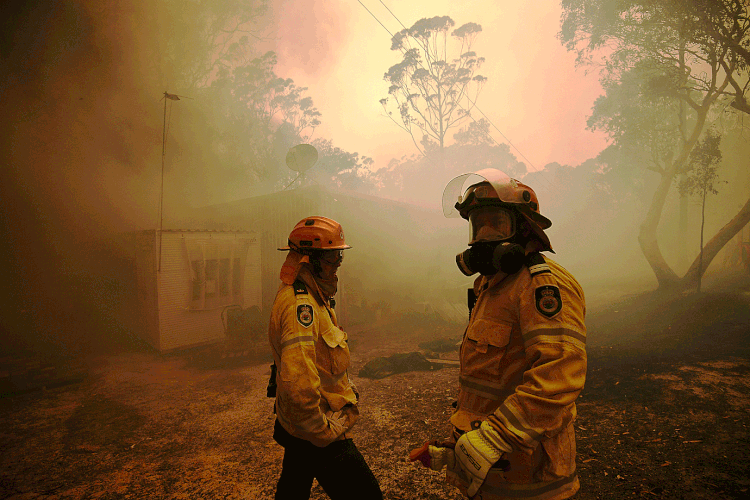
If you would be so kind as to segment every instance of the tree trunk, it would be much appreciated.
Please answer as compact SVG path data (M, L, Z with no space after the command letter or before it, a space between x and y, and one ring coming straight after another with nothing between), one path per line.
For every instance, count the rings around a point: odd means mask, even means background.
M705 206L707 193L707 189L704 189L703 193L702 202L701 220L700 241L699 264L698 269L697 292L700 293L701 289L701 279L703 272L705 268L703 264L704 250L704 238L705 216Z
M693 126L691 134L683 143L678 156L674 161L667 161L668 166L661 172L661 178L653 197L651 205L644 221L641 226L638 239L644 256L651 267L657 279L660 289L670 288L679 284L680 280L665 260L658 245L657 234L657 228L660 221L665 201L675 175L682 171L688 160L689 155L697 141L704 127L708 112L715 99L718 93L706 98L700 108L696 110L697 114L696 121Z
M689 198L687 194L683 195L681 194L679 198L679 212L678 235L677 240L678 244L679 260L679 264L681 267L687 265L689 258L688 247L686 243L688 230L688 204ZM680 183L687 177L683 172L680 176Z
M705 246L702 253L702 263L700 254L695 260L681 280L680 287L683 289L688 289L696 285L699 278L705 271L721 249L750 221L750 199L749 199L733 219L720 230L716 234Z
M673 176L668 173L663 173L648 212L640 228L638 239L644 256L651 267L657 279L660 288L668 288L676 284L680 280L667 263L664 258L659 247L656 233L663 209Z

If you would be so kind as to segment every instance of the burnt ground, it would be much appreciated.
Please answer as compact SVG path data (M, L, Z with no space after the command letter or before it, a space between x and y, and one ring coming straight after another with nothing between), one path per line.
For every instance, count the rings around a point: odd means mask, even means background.
M0 498L27 499L208 498L271 499L280 469L282 449L271 439L272 401L264 396L269 370L266 354L222 358L214 348L162 355L125 341L89 359L86 378L60 387L0 397ZM589 310L588 383L579 400L577 427L580 500L650 498L673 499L750 498L750 286L746 283L668 298L652 293L629 296ZM448 436L447 421L457 389L457 368L449 366L436 371L402 373L378 380L356 377L360 369L374 357L416 350L417 343L441 337L460 337L462 326L445 324L433 317L415 315L398 317L389 322L351 328L352 373L361 393L362 416L353 436L381 484L387 499L457 499L461 496L441 482L442 476L404 461L410 449L429 439ZM317 485L311 498L327 498Z

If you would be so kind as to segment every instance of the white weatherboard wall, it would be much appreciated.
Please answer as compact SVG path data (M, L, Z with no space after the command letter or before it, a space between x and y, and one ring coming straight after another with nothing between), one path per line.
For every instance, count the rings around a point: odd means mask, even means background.
M153 345L161 351L221 341L226 337L221 313L228 306L238 305L244 308L261 305L260 243L253 233L232 231L175 231L162 231L161 240L162 251L160 265L158 252L159 242L156 240L157 273L158 341ZM228 250L226 256L241 263L241 297L233 293L231 298L219 303L213 303L209 300L196 300L194 293L195 282L202 280L190 262L196 260L196 252L218 246ZM217 285L203 279L203 288L213 291ZM199 255L208 258L216 258L216 255Z

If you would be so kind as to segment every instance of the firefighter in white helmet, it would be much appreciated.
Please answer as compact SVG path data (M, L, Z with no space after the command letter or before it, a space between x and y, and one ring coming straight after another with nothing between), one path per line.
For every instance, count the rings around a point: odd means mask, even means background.
M277 486L275 498L287 500L308 499L314 478L332 499L383 499L376 479L351 438L351 430L359 415L357 390L348 375L350 356L346 332L339 328L334 310L334 296L337 290L337 270L343 261L343 251L352 247L346 244L341 225L327 217L313 216L301 220L290 233L287 246L279 249L289 251L280 273L281 283L273 305L268 334L274 360L268 396L275 396L276 419L273 438L285 448L281 474Z
M575 463L576 451L573 423L576 416L575 400L584 386L587 362L586 353L585 300L580 284L564 268L539 252L553 250L544 232L552 223L540 213L537 197L531 188L494 169L486 169L476 173L459 176L448 184L444 193L445 216L459 215L468 220L470 227L470 248L457 256L458 268L466 275L479 274L469 292L470 320L460 348L459 394L456 409L451 418L453 437L443 443L429 442L410 456L437 471L447 466L447 479L469 498L551 500L571 498L579 489ZM461 195L461 189L471 175L479 176Z

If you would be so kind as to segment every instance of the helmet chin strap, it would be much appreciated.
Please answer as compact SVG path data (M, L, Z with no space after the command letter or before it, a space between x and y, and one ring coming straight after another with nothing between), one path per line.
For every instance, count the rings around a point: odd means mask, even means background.
M295 244L290 240L288 240L288 245L290 249L303 255L310 256L312 256L312 252L307 248L303 248Z
M326 299L328 299L335 295L337 291L338 276L337 275L336 270L329 276L325 276L323 266L319 255L314 255L310 258L312 266L312 276Z

